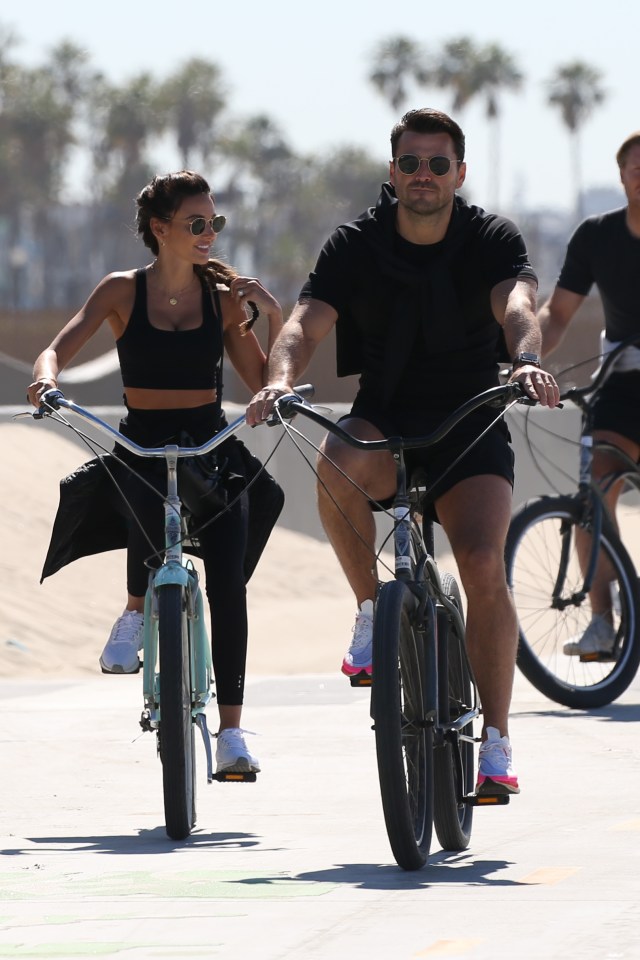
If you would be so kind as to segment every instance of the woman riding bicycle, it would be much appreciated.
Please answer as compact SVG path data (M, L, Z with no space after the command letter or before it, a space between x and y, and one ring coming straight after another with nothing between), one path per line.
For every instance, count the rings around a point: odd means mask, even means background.
M266 357L247 321L246 303L267 317L269 350L283 323L280 305L256 278L241 277L229 266L208 256L226 219L216 213L214 199L203 176L185 170L153 178L137 197L137 230L156 259L147 267L110 273L97 286L84 305L36 360L27 398L37 407L45 390L57 387L58 374L107 320L117 344L127 412L119 429L143 447L175 442L186 431L198 445L213 436L224 422L221 407L221 377L223 349L250 390L256 392L265 383ZM213 662L220 719L217 753L218 772L238 765L259 771L258 761L248 752L240 726L247 654L246 557L251 517L246 491L218 519L198 532L199 553L203 560L211 618ZM130 673L139 670L138 652L142 643L143 614L149 569L161 563L151 546L160 553L164 543L163 504L135 474L125 471L123 488L130 509L127 526L127 604L114 626L99 661L104 673ZM227 459L227 475L246 479L248 460L254 460L236 439L221 447L221 456ZM165 493L167 476L151 460L128 458L137 473ZM282 504L281 491L272 516L270 530ZM262 546L268 534L260 517Z

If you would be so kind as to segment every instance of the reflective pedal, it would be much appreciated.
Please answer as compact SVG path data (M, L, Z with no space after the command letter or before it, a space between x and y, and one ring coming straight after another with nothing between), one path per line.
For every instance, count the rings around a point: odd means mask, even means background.
M366 673L365 671L361 671L359 674L349 677L350 683L352 687L371 687L372 681L371 674Z
M482 794L475 793L467 795L463 798L463 802L470 806L492 806L505 805L510 802L510 794L505 793L493 794L482 793Z
M221 771L221 772L213 774L212 779L221 782L256 782L257 773L253 771Z
M579 655L579 661L582 663L594 663L615 662L617 658L613 652L606 652L596 652Z

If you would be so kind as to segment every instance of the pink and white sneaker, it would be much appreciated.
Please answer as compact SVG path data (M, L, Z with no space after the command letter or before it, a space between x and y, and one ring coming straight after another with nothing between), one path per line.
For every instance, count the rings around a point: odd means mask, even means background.
M352 632L353 636L351 643L342 663L342 672L348 676L355 676L364 672L370 676L372 671L372 645L373 623L373 600L365 600L358 611Z
M513 772L512 763L512 750L508 736L500 737L499 729L492 727L486 727L487 739L480 745L476 792L489 795L496 794L516 794L520 792L517 775Z

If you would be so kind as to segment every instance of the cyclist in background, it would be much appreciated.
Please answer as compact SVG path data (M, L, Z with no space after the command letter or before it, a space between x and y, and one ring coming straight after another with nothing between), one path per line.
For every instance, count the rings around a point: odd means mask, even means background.
M545 357L560 344L572 319L587 296L593 284L597 285L604 309L605 327L602 335L603 353L608 352L620 342L640 332L640 139L640 132L635 132L624 141L616 155L621 180L627 199L626 206L587 219L578 226L569 242L564 262L554 290L539 312L538 317L543 336L542 351ZM640 348L630 347L622 352L595 399L593 407L593 438L617 446L637 463L640 457L640 415L638 411L640 392ZM597 570L591 593L592 619L584 633L573 638L564 645L564 653L570 656L611 653L615 638L612 614L612 600L606 568ZM600 483L621 466L613 453L594 449L593 478ZM618 481L605 494L605 501L616 526L615 511L624 481ZM588 534L577 529L578 546L585 558L588 550Z
M178 442L183 430L201 445L224 425L221 403L223 349L250 390L255 391L263 384L267 360L248 322L244 305L250 301L268 318L270 348L283 322L279 304L257 279L240 276L220 260L210 259L210 251L226 220L216 210L208 183L199 174L185 170L154 178L137 196L137 229L156 259L144 268L111 273L100 282L81 309L36 360L27 398L37 407L44 392L57 386L57 376L105 321L110 325L118 351L127 411L119 429L141 446L153 447ZM247 655L246 556L253 524L258 523L265 542L282 506L282 493L272 480L278 494L272 504L262 503L260 516L249 509L247 493L235 490L228 498L235 503L198 534L211 616L213 663L220 720L216 753L218 770L259 770L259 762L249 753L240 727ZM123 541L108 546L127 546L127 604L114 626L99 661L104 673L137 672L143 635L143 610L152 549L140 526L161 555L164 544L164 510L161 498L153 496L135 475L125 470L123 487L134 517L129 513ZM103 518L109 507L110 482L99 460L93 460L62 483L60 507L43 577L76 557L108 548L99 542L107 530L116 529L119 517ZM220 448L220 456L228 459L228 474L246 482L247 458L255 460L234 437ZM117 450L148 481L166 494L166 472L149 460ZM88 491L93 483L93 499L84 508L85 527L78 523L78 487ZM107 484L107 494L98 497L95 484ZM160 566L160 556L151 557L150 566Z
M456 122L440 111L427 108L409 111L392 129L389 176L376 205L352 223L341 225L328 239L270 356L270 383L255 396L248 410L249 423L263 421L278 396L289 391L306 367L318 343L335 327L338 375L360 374L360 388L343 428L363 440L427 434L464 400L498 383L498 347L503 334L516 378L530 396L551 407L559 401L556 383L539 365L540 333L535 314L537 280L516 225L468 204L456 192L465 182L465 136ZM500 420L460 462L455 461L496 417L485 407L463 421L434 452L409 451L406 463L425 465L437 517L449 538L468 600L467 645L485 716L477 786L518 793L518 781L512 765L508 726L518 632L515 612L506 584L503 553L511 513L513 458L507 426ZM318 463L320 517L358 603L352 642L341 666L346 675L371 674L372 618L377 579L371 558L375 555L375 523L368 497L386 505L393 496L396 473L390 452L360 452L329 435ZM368 494L364 496L335 469L332 462Z

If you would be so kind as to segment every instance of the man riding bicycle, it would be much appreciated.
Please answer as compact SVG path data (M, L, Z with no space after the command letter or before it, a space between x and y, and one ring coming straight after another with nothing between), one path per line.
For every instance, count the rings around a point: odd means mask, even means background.
M530 397L552 407L559 401L555 380L539 366L540 331L535 316L536 280L521 236L511 222L469 205L455 193L465 183L464 136L459 126L444 113L428 108L409 111L392 130L389 176L376 205L352 223L342 225L330 237L270 355L269 384L255 396L246 414L253 425L266 418L276 398L291 389L306 367L318 343L336 326L338 375L360 373L360 388L343 429L362 439L427 434L464 400L498 383L498 347L504 334L514 374ZM443 478L443 473L496 417L484 408L465 420L434 453L410 453L408 464L423 463L433 489L434 512L449 538L468 600L467 642L484 712L484 725L478 784L490 779L512 793L519 790L511 764L508 719L515 665L517 622L504 574L503 550L511 512L513 461L507 428L501 420ZM371 673L372 614L377 582L372 560L375 555L375 525L369 499L385 504L394 492L396 474L391 454L360 452L329 436L318 463L320 515L325 529L359 604L352 641L341 668L346 674Z
M538 317L543 336L543 355L549 354L560 344L572 319L595 282L602 299L605 318L603 341L604 352L608 352L619 342L640 333L638 306L640 299L640 276L637 271L640 248L640 131L628 137L619 149L616 157L623 187L628 201L626 206L586 220L580 224L569 241L563 266L553 293L540 310ZM592 409L593 440L615 445L637 463L640 458L640 417L637 412L637 401L640 394L640 349L631 347L624 350L597 396ZM612 651L615 639L609 579L606 570L599 569L596 574L590 595L593 614L590 623L582 635L575 636L564 645L564 654L572 656L606 655ZM607 477L621 468L614 452L599 450L595 447L592 474L594 481L605 483ZM618 481L605 490L605 500L614 524L617 503L624 481ZM588 534L577 529L578 548L586 559L589 549Z

